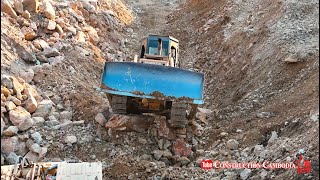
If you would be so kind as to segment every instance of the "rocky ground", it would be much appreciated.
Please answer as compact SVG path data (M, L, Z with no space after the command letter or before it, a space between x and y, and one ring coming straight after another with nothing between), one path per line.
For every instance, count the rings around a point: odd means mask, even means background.
M130 1L112 0L68 1L29 0L19 1L1 0L1 165L13 164L17 156L25 156L35 162L42 161L57 161L78 160L92 162L99 161L103 163L104 179L319 179L319 86L318 81L319 69L319 1L280 0L252 1L221 1L209 2L202 0L177 1L173 0ZM199 108L195 119L189 122L185 138L176 138L173 130L164 117L147 114L143 116L126 116L114 115L104 94L98 91L104 61L131 61L138 52L139 39L149 34L161 34L172 35L180 40L180 57L184 68L205 73L206 78L205 93L205 104ZM296 169L220 169L204 170L199 167L202 160L207 159L234 162L292 162L296 160L297 151L302 150L311 161L312 169L310 174L298 175Z

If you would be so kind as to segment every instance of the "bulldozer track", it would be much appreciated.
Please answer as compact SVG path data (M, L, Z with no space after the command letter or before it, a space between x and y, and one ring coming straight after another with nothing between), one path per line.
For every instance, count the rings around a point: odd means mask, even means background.
M114 114L126 114L127 112L127 97L123 96L121 96L113 95L111 101L111 106Z
M188 107L188 105L184 103L180 103L174 102L172 104L171 112L170 121L169 121L171 125L172 126L176 128L185 128L187 124L188 121L186 115L186 111Z

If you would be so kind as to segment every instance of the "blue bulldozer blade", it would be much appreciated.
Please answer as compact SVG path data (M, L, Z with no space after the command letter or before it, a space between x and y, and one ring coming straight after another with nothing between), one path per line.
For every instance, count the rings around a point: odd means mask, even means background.
M200 73L173 67L149 64L126 62L106 62L104 68L102 79L102 90L108 93L117 95L137 97L155 99L186 102L194 104L203 104L203 94L204 74Z

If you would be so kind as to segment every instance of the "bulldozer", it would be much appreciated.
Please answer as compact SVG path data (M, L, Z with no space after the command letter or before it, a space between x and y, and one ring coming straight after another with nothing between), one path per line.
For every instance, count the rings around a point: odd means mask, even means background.
M171 126L177 128L185 128L188 123L188 119L192 119L195 116L197 105L204 103L203 99L204 83L204 73L195 72L181 68L181 62L179 59L179 41L175 38L171 36L153 35L149 35L141 40L140 47L140 54L134 56L133 62L105 62L101 81L100 90L106 94L114 114L135 114L152 113L165 116L168 120Z

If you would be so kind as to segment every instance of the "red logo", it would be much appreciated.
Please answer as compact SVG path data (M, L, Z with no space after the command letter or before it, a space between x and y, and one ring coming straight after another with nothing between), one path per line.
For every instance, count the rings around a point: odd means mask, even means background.
M311 170L311 162L309 160L305 160L302 155L300 155L298 160L296 160L296 163L298 167L298 174L303 174L307 173L310 174Z
M213 167L213 161L208 159L206 160L202 160L201 164L201 168L204 169L209 170L207 169L212 169Z

